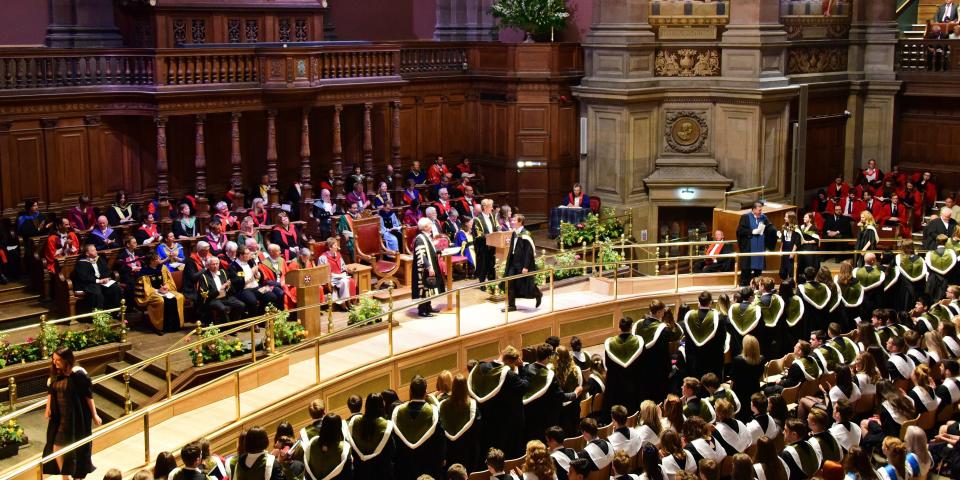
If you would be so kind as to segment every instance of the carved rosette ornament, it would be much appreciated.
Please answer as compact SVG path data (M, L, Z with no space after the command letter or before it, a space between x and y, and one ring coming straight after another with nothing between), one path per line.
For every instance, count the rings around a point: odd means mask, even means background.
M665 136L667 144L673 151L686 154L695 153L701 151L708 137L708 125L706 119L696 112L689 111L669 112L666 117Z
M655 65L655 75L659 77L711 77L720 75L720 58L718 49L703 49L686 48L675 50L657 50Z
M800 47L788 49L788 59L787 74L798 74L819 73L843 71L847 69L848 60L846 47Z

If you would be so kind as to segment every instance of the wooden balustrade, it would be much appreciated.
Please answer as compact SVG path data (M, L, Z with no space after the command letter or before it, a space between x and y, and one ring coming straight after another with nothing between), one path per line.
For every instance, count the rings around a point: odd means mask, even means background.
M216 51L212 52L196 49L167 51L158 56L159 73L158 78L158 84L163 86L180 85L200 85L254 83L259 82L259 64L256 54L248 49L248 53L240 53L235 50L229 51Z
M0 52L0 90L10 90L94 86L105 86L152 85L154 81L154 59L153 55L81 52L71 54L60 51L53 51L48 54L44 51L35 51L39 54L11 51L13 52Z
M396 57L398 50L336 50L334 51L319 51L315 55L319 65L317 80L332 79L365 78L395 76L399 75Z
M954 40L900 40L898 43L896 64L897 70L903 73L927 73L940 75L947 73L960 74L960 41Z
M400 74L438 73L461 73L466 71L468 67L468 49L464 47L453 46L449 47L423 47L405 48L401 50Z

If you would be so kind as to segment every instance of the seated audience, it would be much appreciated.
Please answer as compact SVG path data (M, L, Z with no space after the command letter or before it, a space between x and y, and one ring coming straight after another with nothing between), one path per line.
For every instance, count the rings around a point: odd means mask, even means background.
M89 196L85 194L81 194L78 199L78 205L70 209L67 214L71 227L76 231L82 233L90 231L95 226L96 218L94 209L91 205Z
M733 244L728 243L724 243L725 235L722 230L716 230L713 237L715 242L706 247L703 260L695 260L693 269L695 273L703 273L724 272L733 271L735 258L728 258L713 258L719 255L729 255L734 253Z
M565 207L590 208L590 198L582 190L580 183L574 183L572 190L565 196L561 202L561 205Z
M67 256L79 254L80 250L80 243L76 234L71 229L69 220L62 218L57 224L57 231L48 236L44 250L44 258L46 261L46 267L51 273L55 273L57 267L56 260Z
M97 250L103 250L117 248L121 247L119 235L110 225L106 216L100 216L97 220L97 224L90 233L89 240L96 246Z
M106 216L109 221L109 225L116 226L131 224L135 222L138 217L138 213L136 205L128 202L125 191L119 190L116 194L115 201L106 211Z

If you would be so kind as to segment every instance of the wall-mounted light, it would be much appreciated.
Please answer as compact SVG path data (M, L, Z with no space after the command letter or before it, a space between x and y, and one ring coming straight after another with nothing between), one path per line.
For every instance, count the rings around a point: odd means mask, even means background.
M546 162L534 161L517 161L517 168L520 169L525 168L542 167L546 166Z
M692 200L696 198L696 190L690 187L684 187L678 190L678 195L681 200Z

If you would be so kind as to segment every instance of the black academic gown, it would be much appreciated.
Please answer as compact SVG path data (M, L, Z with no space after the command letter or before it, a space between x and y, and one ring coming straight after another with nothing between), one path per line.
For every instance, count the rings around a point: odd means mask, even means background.
M524 447L522 435L524 422L523 396L530 384L527 380L499 362L480 362L470 373L468 379L468 389L472 397L478 401L480 413L483 420L481 452L493 447L503 450L508 458L515 458L523 455ZM480 389L479 385L494 385L490 388Z
M74 272L74 289L84 291L88 296L87 302L91 308L103 310L120 307L121 291L119 284L115 283L108 287L97 283L98 279L110 278L112 272L108 269L106 259L100 255L97 259L97 269L95 270L90 262L84 259L78 261Z
M605 364L607 368L606 382L606 390L604 394L602 412L609 412L611 407L617 405L623 405L631 413L638 410L640 401L638 380L641 376L637 360L643 352L643 341L640 337L627 333L622 333L616 337L608 338L605 342Z
M351 445L353 460L353 474L355 480L393 480L394 468L393 464L397 440L393 433L394 424L384 419L380 419L377 425L368 436L364 429L361 415L349 420L348 429L350 433L349 441Z
M669 389L669 378L672 368L670 344L674 339L671 331L667 329L665 324L652 317L648 317L634 324L634 334L643 338L644 348L637 361L638 384L640 401L648 399L660 404L665 398Z
M563 402L573 400L577 397L572 393L565 393L562 389L552 370L538 363L531 363L524 366L520 374L528 381L528 389L524 396L524 433L525 441L542 439L547 428L559 424Z
M394 460L395 476L396 480L415 480L421 475L427 474L437 478L442 478L444 471L444 463L446 456L446 438L442 427L438 421L437 406L429 405L424 401L411 401L399 406L393 413L393 420L395 425L394 434L397 448ZM404 430L403 425L415 418L424 419L431 424L432 428L427 427L425 434L418 438L413 437L412 432L423 429L419 422L414 422L418 427ZM433 412L432 421L423 410L428 408Z
M532 238L526 230L520 230L513 233L511 237L511 243L512 247L508 253L506 261L505 277L521 274L524 268L529 272L537 271L535 260L535 249ZM535 276L531 275L520 279L516 279L509 282L509 298L511 305L516 298L540 298L542 294L536 284Z
M700 378L707 373L713 373L722 378L726 335L725 318L717 310L701 309L688 311L682 324L686 338L684 345L687 375ZM708 312L712 312L713 321L708 321L709 329L704 319ZM703 333L700 335L692 335L692 329Z
M63 394L68 412L61 412L54 388L50 388L48 392L54 396L51 406L51 416L48 422L46 434L46 443L43 449L43 457L53 453L53 448L61 419L65 414L68 419L63 429L64 433L64 444L58 446L63 447L90 435L92 431L92 417L87 400L92 398L91 385L91 380L85 371L81 368L76 367L67 377L67 387ZM92 444L88 443L63 456L63 468L58 467L57 461L44 463L42 469L44 474L54 474L69 475L75 478L83 478L97 468L92 463Z
M467 406L455 406L446 399L440 403L439 421L444 430L446 438L446 465L461 464L469 471L476 471L482 466L480 445L481 423L481 417L478 405L475 399L470 398Z

